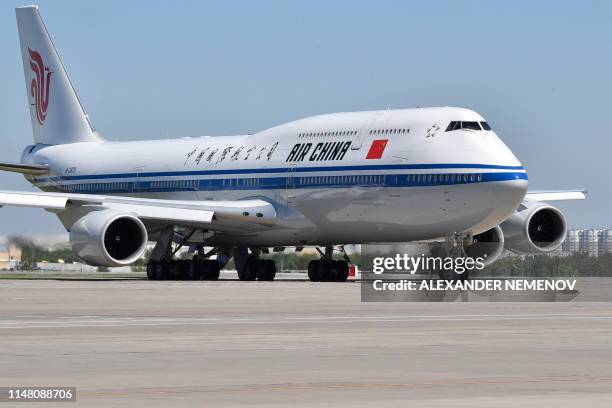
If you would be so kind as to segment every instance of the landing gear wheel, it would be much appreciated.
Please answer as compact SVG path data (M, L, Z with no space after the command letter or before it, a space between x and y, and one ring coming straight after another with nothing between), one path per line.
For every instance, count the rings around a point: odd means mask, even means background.
M183 279L182 275L183 269L182 260L171 260L167 261L161 261L162 268L163 274L163 278L161 279L168 280L179 280Z
M335 281L340 282L345 282L348 278L349 273L349 269L348 262L344 261L332 261L332 267L335 271L334 276L335 274Z
M326 260L322 259L318 261L317 269L319 278L321 282L327 282L335 280L334 272L331 261Z
M274 280L276 274L276 270L275 261L268 259L264 259L257 262L258 266L257 271L257 279L261 281L270 281Z
M204 280L218 280L220 272L221 267L217 261L213 260L202 260L194 259L193 262L194 269L197 271L198 278Z
M256 258L252 256L249 256L243 267L238 269L237 271L239 279L245 281L254 281L257 277L258 263Z
M321 281L321 278L319 272L319 267L318 265L320 261L318 260L313 260L309 262L308 267L308 276L310 281L315 282Z
M173 262L175 262L177 267L177 272L178 272L176 277L180 280L195 280L200 279L196 269L194 267L192 260L177 260Z
M203 281L204 280L210 280L208 281L218 280L219 278L221 268L219 264L215 261L211 261L209 262L214 263L207 268L202 276Z
M324 259L310 261L308 268L308 275L310 280L314 282L343 282L347 280L349 272L348 263L345 261L337 261L335 260L331 261Z
M154 277L155 280L165 280L169 279L169 262L167 261L162 260L158 261L153 261L152 273Z
M146 269L147 277L149 280L161 280L162 278L162 272L161 263L158 261L149 261L149 262Z

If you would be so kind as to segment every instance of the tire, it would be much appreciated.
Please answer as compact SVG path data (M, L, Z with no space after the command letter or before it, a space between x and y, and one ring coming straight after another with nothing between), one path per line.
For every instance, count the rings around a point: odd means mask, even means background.
M317 282L321 281L321 279L319 273L319 268L318 264L321 262L318 260L313 260L309 262L308 267L308 274L309 280L313 282Z
M198 274L198 277L203 280L218 280L221 267L220 267L219 263L213 260L205 259L207 260L194 260L194 264Z
M160 266L158 261L149 261L146 268L147 278L150 280L159 280L161 277L161 273L160 275L159 270Z
M216 265L207 270L205 275L201 276L203 280L214 281L219 279L220 271L221 270L220 266ZM217 261L212 261L216 263L217 265Z
M335 278L335 281L340 282L344 282L348 279L349 271L349 267L347 262L345 261L332 261L332 269L336 272L333 274Z
M270 281L274 280L276 274L276 270L275 261L268 259L258 261L257 275L257 279L261 281Z
M182 260L171 260L166 262L166 266L167 280L183 280L185 279L183 274L184 270L183 263L185 262Z
M164 280L169 279L170 274L169 273L169 269L168 261L158 261L160 262L155 262L157 263L157 267L155 271L157 275L157 280Z
M332 261L321 259L318 263L318 272L321 282L332 282L336 280L335 270L332 266Z
M200 276L199 271L196 265L193 260L180 260L180 274L182 279L187 280L199 280Z
M254 257L249 257L243 268L237 271L239 279L243 281L254 281L257 277L257 272L258 268L257 261Z

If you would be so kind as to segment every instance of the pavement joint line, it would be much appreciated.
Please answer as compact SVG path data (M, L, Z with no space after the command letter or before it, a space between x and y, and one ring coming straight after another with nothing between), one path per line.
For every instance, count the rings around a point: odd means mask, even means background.
M66 321L36 322L35 323L26 321L0 323L0 328L7 329L50 328L106 327L154 326L200 325L237 325L244 324L251 325L288 324L311 323L347 323L366 322L373 323L437 321L438 322L461 321L520 320L545 320L554 318L577 319L590 319L611 320L612 316L589 316L572 315L568 316L508 317L480 318L482 317L462 318L440 318L434 319L412 318L368 320L348 318L344 320L271 320L267 319L251 320L235 319L212 321L186 318L180 319L160 320L129 320L125 319L117 320L85 321L81 322L75 321L68 323Z

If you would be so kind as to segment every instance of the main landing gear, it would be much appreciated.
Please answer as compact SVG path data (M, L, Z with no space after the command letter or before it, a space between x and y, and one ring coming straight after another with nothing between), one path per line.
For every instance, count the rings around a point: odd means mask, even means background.
M202 260L195 258L194 259L176 260L168 260L150 261L147 265L147 276L149 280L218 280L222 265L214 260Z
M274 261L270 259L259 259L260 250L253 248L251 250L251 254L249 254L246 246L234 247L233 254L235 266L240 280L245 281L251 281L255 280L266 281L270 281L274 280L276 273L276 266Z
M270 281L274 280L276 273L276 265L272 259L259 259L260 248L251 248L250 255L247 247L241 246L233 248L229 247L216 247L205 253L203 245L199 245L193 259L173 259L176 254L190 239L193 233L184 235L174 250L173 245L177 234L171 227L160 232L156 245L151 254L147 269L147 277L151 280L217 280L223 267L227 262L233 256L239 280L251 280ZM216 260L210 258L216 254Z
M317 282L323 281L324 282L343 282L347 280L349 273L349 266L347 260L333 260L332 256L333 254L333 247L327 246L324 253L317 249L321 255L321 259L309 261L308 270L308 276L310 281ZM345 252L345 259L348 258Z
M198 247L193 259L173 259L176 254L189 240L193 234L193 232L183 236L181 240L175 249L172 248L172 244L175 238L176 233L171 226L160 232L159 238L150 256L150 259L146 269L148 280L218 280L220 271L229 258L221 248L214 248L206 254L202 245ZM207 259L213 255L216 255L217 260Z
M153 280L217 280L223 267L233 257L238 276L241 281L271 281L275 279L277 269L273 259L260 259L261 251L268 253L266 248L241 246L231 247L216 247L205 254L203 244L198 245L193 259L173 259L179 250L191 241L194 231L187 233L175 231L173 227L168 227L159 232L159 236L146 269L148 279ZM308 276L311 281L323 282L343 282L347 280L349 273L349 259L343 247L339 247L344 256L344 260L334 260L332 256L335 249L331 246L326 246L324 252L318 249L321 259L311 261L308 266ZM217 259L211 259L215 254ZM173 246L176 241L177 245Z

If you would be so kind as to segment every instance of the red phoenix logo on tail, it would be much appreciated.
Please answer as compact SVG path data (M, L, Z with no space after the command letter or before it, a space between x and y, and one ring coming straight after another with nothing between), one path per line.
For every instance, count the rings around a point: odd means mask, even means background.
M36 114L39 124L42 125L47 115L47 110L49 102L49 89L52 72L44 64L41 56L37 51L33 51L28 47L30 67L36 76L31 83L31 95L34 99L34 103L36 107Z

